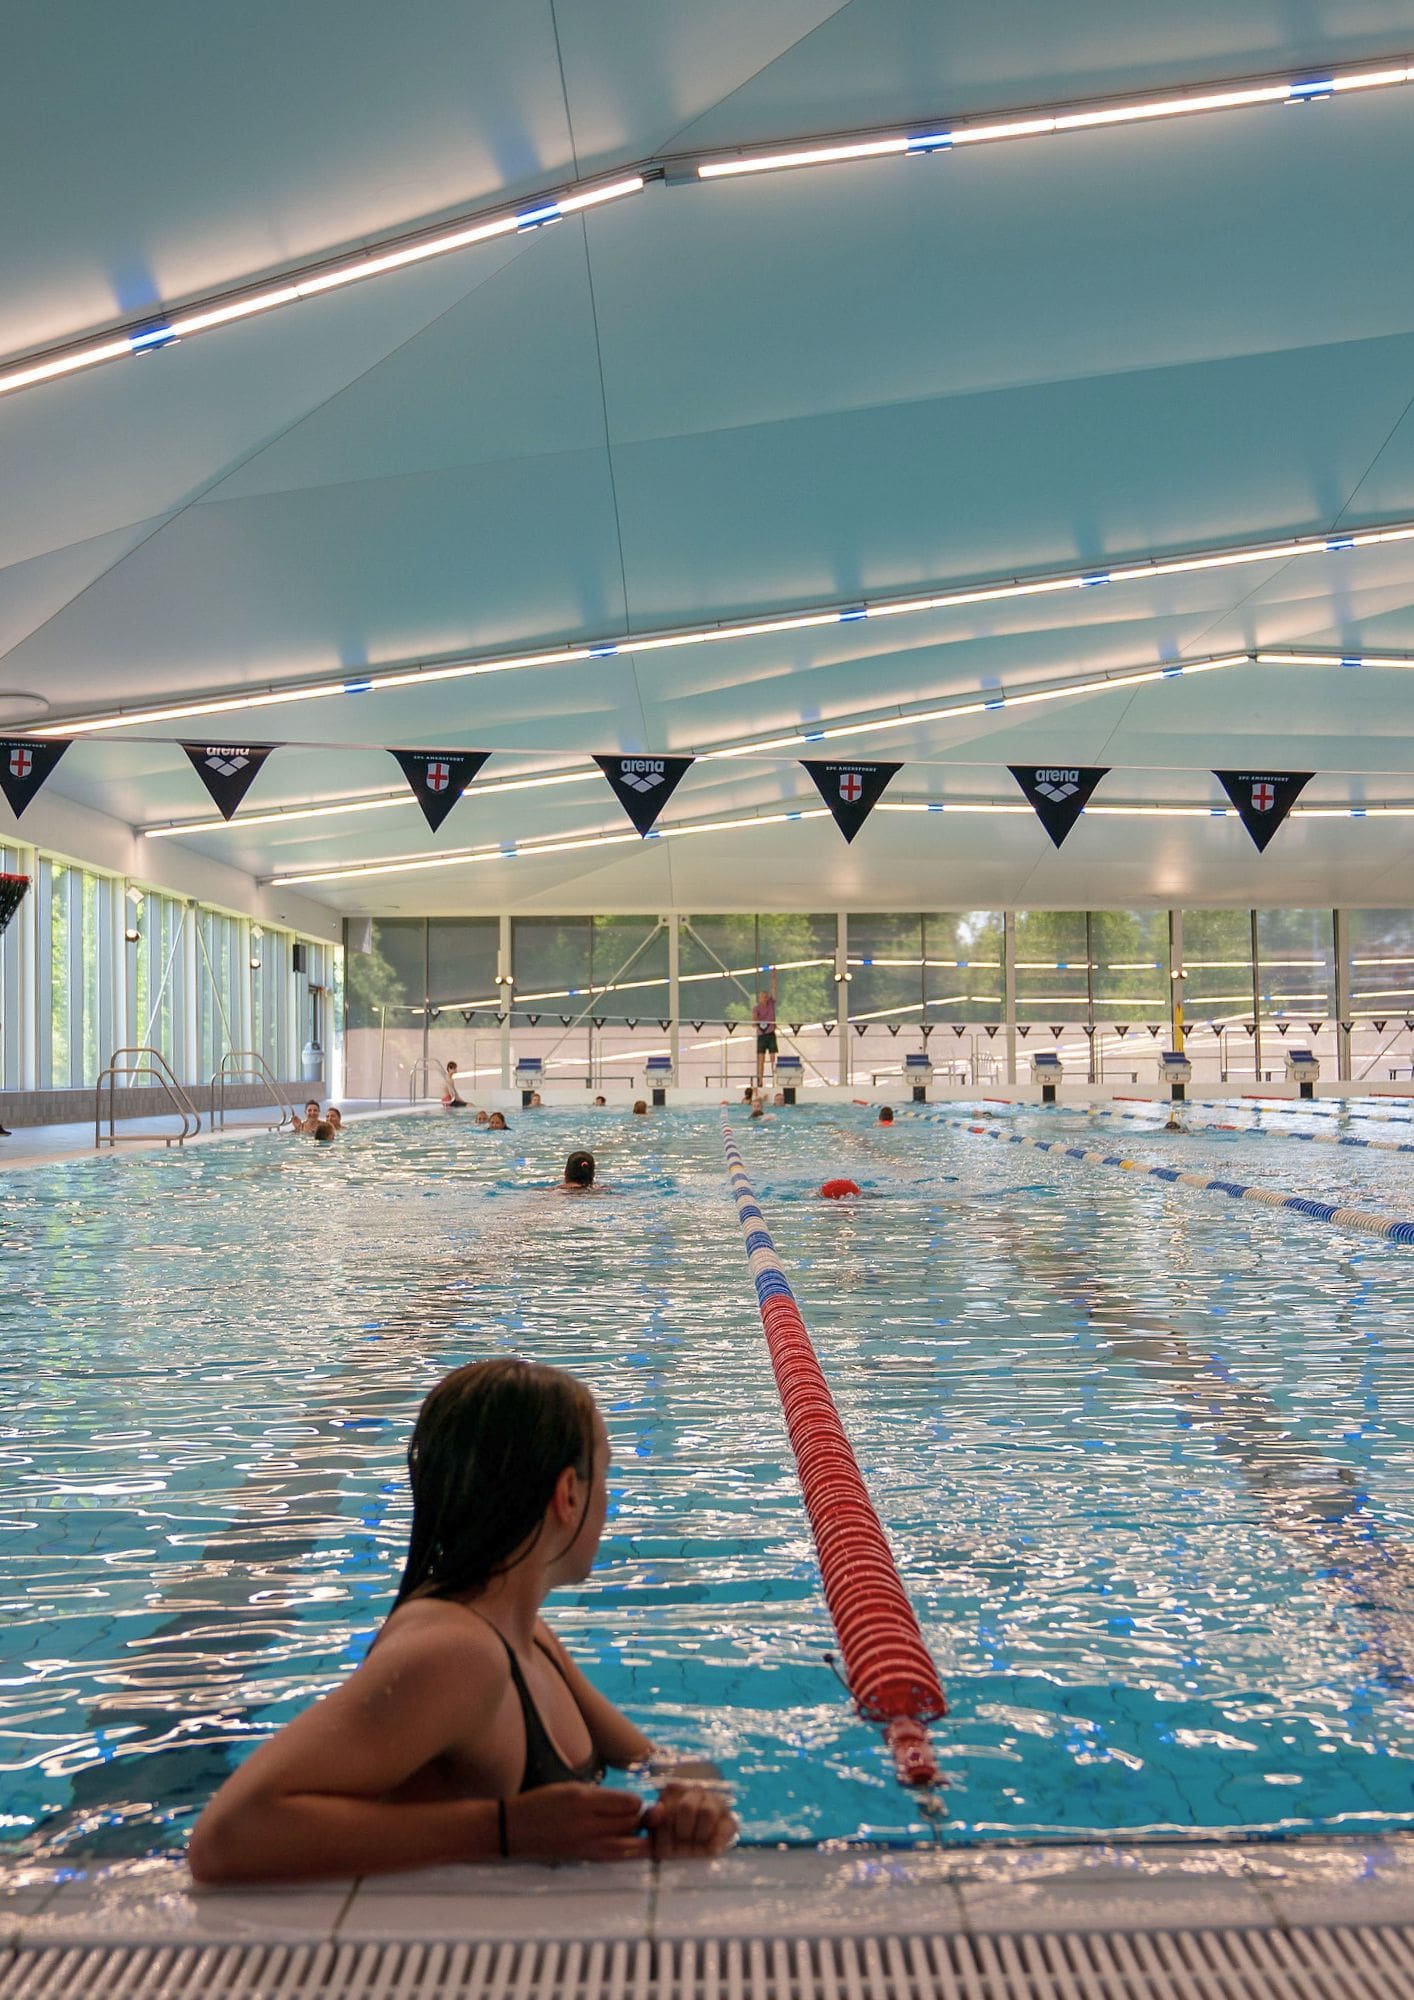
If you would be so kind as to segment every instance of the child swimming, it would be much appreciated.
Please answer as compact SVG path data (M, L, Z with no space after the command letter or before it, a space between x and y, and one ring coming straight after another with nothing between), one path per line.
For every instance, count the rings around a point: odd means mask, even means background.
M263 1744L222 1786L193 1830L188 1865L203 1884L345 1876L492 1859L597 1860L718 1854L737 1831L721 1787L699 1781L703 1767L663 1761L643 1733L591 1685L538 1614L549 1590L587 1578L606 1520L609 1441L602 1417L585 1385L556 1369L500 1357L459 1368L435 1387L421 1406L408 1453L414 1514L407 1561L395 1602L367 1657L345 1681ZM647 1764L658 1790L656 1803L597 1785L605 1767Z

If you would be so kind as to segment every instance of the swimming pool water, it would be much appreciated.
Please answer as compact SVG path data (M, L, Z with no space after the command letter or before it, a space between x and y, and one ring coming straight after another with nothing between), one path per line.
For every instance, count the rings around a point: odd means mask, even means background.
M659 1741L715 1756L734 1781L748 1839L913 1841L930 1837L825 1660L833 1644L723 1168L719 1113L669 1112L647 1121L545 1110L498 1136L438 1115L368 1123L328 1151L263 1137L177 1153L59 1165L17 1177L0 1196L8 1284L0 1301L6 1415L0 1445L0 1832L15 1852L54 1858L174 1846L233 1760L362 1657L398 1577L409 1515L401 1460L416 1402L447 1368L493 1352L522 1352L581 1372L603 1402L615 1450L610 1519L594 1576L550 1601L551 1619L596 1680ZM944 1839L1120 1831L1374 1829L1414 1818L1414 1253L1299 1219L970 1137L928 1116L882 1133L864 1110L800 1107L737 1136L953 1705L935 1735L950 1778ZM1125 1125L1123 1151L1414 1214L1414 1159L1225 1134L1168 1135ZM609 1193L567 1199L549 1188L573 1143L593 1144ZM1096 1138L1095 1120L1027 1113L1016 1129ZM871 1192L850 1205L815 1199L820 1179L844 1172Z

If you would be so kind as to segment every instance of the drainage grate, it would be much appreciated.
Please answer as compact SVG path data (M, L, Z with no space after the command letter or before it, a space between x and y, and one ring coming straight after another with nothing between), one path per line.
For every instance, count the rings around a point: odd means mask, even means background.
M1240 2000L1407 2000L1414 1991L1414 1925L1294 1929L1186 1930L1114 1933L1034 1933L791 1940L697 1940L625 1943L126 1946L19 1949L0 1958L0 2000L326 2000Z

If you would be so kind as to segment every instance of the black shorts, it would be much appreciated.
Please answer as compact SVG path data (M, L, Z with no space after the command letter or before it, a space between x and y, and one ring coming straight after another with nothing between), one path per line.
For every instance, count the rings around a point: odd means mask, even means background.
M756 1053L761 1054L769 1054L774 1055L778 1052L776 1030L773 1028L758 1030L756 1038Z

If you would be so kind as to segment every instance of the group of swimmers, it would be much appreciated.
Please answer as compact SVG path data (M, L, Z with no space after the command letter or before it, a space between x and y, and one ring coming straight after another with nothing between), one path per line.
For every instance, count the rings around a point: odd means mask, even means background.
M508 1130L508 1124L502 1112L488 1112L475 1106L460 1095L458 1069L456 1061L448 1061L444 1066L446 1085L441 1101L444 1108L449 1111L471 1109L475 1112L474 1123L492 1130ZM543 1108L541 1093L532 1089L523 1108L532 1111ZM632 1115L647 1117L649 1110L647 1100L638 1099L631 1105ZM607 1099L602 1095L595 1095L592 1108L607 1109Z
M311 1136L318 1144L331 1144L343 1131L342 1115L337 1107L331 1106L325 1111L318 1100L308 1100L305 1104L303 1114L294 1118L291 1129L293 1136Z

